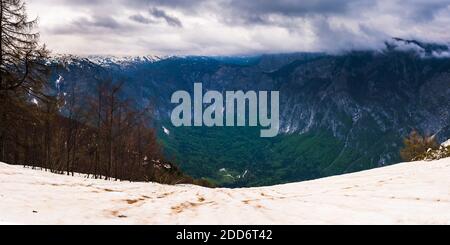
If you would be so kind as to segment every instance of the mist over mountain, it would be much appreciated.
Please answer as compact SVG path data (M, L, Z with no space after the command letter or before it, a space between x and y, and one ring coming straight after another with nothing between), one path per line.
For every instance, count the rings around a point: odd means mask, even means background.
M125 96L142 105L153 104L156 118L155 125L160 130L159 139L163 143L166 155L177 163L186 172L195 177L208 179L222 186L258 186L298 181L368 169L400 162L399 151L402 145L402 139L414 129L426 134L435 135L440 142L450 137L450 59L448 46L430 44L397 38L386 44L386 49L375 51L356 51L333 55L322 53L271 54L240 57L208 57L204 56L164 57L149 56L120 58L114 57L57 56L48 61L54 66L51 79L55 90L73 96L94 92L97 78L108 76L125 82ZM280 91L280 133L276 138L264 139L259 137L259 129L246 127L232 128L172 127L169 114L175 105L170 103L171 94L179 90L192 91L194 82L202 82L204 90L233 91L237 90Z

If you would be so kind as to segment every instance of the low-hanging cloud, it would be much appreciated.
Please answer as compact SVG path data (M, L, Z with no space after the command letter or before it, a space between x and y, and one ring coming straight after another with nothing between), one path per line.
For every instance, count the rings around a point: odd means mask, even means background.
M92 52L118 54L178 54L223 55L307 51L335 51L349 49L369 49L380 48L385 40L395 36L432 42L449 43L450 39L448 28L450 24L450 0L350 0L346 1L334 0L281 0L277 1L265 0L199 0L195 1L173 0L110 0L107 5L104 0L28 0L30 11L41 18L40 31L45 42L56 52L87 54Z

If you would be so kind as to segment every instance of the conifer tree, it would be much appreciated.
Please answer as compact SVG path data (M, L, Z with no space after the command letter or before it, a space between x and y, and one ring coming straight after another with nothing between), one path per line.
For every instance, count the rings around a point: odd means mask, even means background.
M0 49L1 53L0 62L0 70L1 74L0 85L0 91L15 91L19 89L23 89L29 93L35 93L42 83L41 75L46 69L45 65L41 63L48 53L44 46L39 46L39 33L34 31L37 24L37 19L32 20L28 20L25 3L21 0L1 0L0 11L0 28L1 42Z
M43 100L47 98L42 91L42 87L45 85L48 68L45 66L44 61L48 54L44 46L39 45L39 34L34 31L37 24L37 19L29 20L26 11L26 4L21 0L1 0L0 5L0 34L1 38L0 47L0 160L4 160L7 153L7 145L8 141L14 141L18 133L13 131L17 129L19 124L23 124L23 119L28 121L33 120L35 115L30 109L29 102L34 101ZM12 146L17 145L17 142L13 142Z

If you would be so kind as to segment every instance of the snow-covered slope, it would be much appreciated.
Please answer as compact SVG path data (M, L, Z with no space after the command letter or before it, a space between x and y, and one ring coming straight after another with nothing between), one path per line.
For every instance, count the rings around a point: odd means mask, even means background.
M41 171L15 166L0 164L0 223L29 224L450 224L450 158L432 162L403 163L393 166L357 173L306 182L261 188L239 189L210 189L194 186L170 186L148 183L113 182L57 175Z
M450 139L446 141L441 144L441 145L445 147L449 147L450 145Z

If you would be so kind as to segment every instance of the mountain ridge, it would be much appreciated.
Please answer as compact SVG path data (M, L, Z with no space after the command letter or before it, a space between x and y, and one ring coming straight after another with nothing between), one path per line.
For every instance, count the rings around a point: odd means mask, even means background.
M220 185L243 186L264 185L310 179L382 166L400 161L398 152L402 144L402 138L415 128L425 134L435 134L439 142L450 137L450 58L425 58L419 53L402 50L387 49L383 51L356 51L338 55L307 53L268 55L251 58L247 57L223 58L189 56L185 57L173 57L152 62L135 63L131 66L103 66L84 60L63 66L53 71L52 82L63 76L65 82L59 86L66 93L71 84L76 83L82 91L89 92L95 89L95 77L102 75L125 81L125 95L143 105L150 102L154 103L157 129L164 127L171 132L169 136L161 129L159 135L168 156L174 159L189 175L211 179ZM280 109L281 128L279 137L271 140L260 140L251 128L245 129L222 128L210 129L172 127L169 118L172 107L170 97L173 92L180 90L192 92L194 82L202 82L205 89L221 91L232 90L280 90ZM246 180L238 179L247 170ZM228 172L220 172L224 167Z

